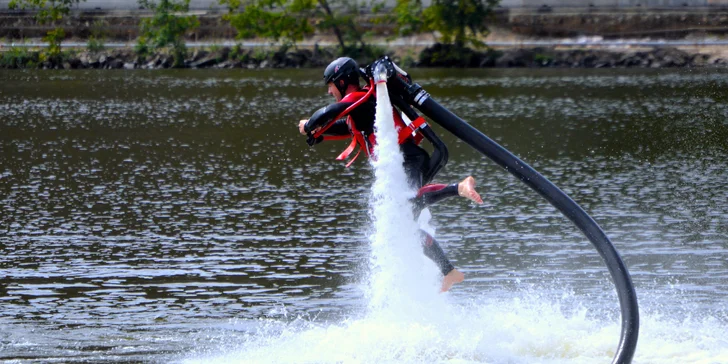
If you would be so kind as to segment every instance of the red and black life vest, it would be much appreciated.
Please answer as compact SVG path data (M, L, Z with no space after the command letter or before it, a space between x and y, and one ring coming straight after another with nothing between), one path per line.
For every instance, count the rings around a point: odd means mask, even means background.
M373 155L376 139L374 134L366 135L357 129L355 123L350 114L355 109L375 94L373 83L371 86L364 87L362 91L358 91L347 94L340 102L349 102L353 103L340 114L313 135L315 139L322 136L324 140L339 140L352 138L352 142L348 146L335 160L346 160L356 148L359 147L358 153L345 165L348 167L354 162L363 150L369 158ZM414 120L408 126L404 121L396 109L392 108L393 116L395 127L398 133L398 141L400 145L411 139L415 144L419 144L423 138L422 134L418 132L419 127L425 124L425 119L421 116ZM346 121L351 135L323 135L326 130L338 120L344 117L346 116Z

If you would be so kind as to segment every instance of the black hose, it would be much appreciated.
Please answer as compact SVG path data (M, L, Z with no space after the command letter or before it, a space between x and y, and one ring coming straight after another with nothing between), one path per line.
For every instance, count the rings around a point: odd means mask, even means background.
M392 78L397 89L406 91L410 98L409 102L427 116L457 137L488 157L536 191L566 216L582 231L595 247L605 262L616 287L620 303L622 319L621 336L619 345L612 362L616 364L631 363L637 344L639 328L639 316L637 298L631 278L625 265L610 240L594 220L575 202L565 193L523 161L436 102L417 84L405 85L395 77Z

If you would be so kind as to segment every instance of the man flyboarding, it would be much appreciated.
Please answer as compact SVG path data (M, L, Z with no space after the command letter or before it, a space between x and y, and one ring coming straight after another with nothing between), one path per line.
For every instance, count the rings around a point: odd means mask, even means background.
M413 122L405 127L400 125L395 111L395 126L399 131L399 141L406 163L413 163L406 146L410 138L425 137L435 146L429 162L420 164L419 174L422 180L417 184L415 169L407 164L408 175L416 177L409 182L417 186L427 183L447 161L447 151L442 141L437 138L415 109L427 116L453 135L493 161L537 192L561 212L583 232L602 257L613 279L619 300L622 322L619 344L613 358L613 363L630 363L635 353L639 330L639 311L636 293L627 268L614 246L601 228L576 202L537 171L481 132L438 103L419 85L413 82L409 75L394 64L388 57L384 56L367 67L365 77L370 80L370 88L365 95L345 108L340 115L334 117L305 120L299 125L301 132L307 134L309 146L328 138L335 137L339 134L323 135L327 128L339 122L340 117L348 115L346 122L354 141L340 157L348 155L358 144L370 155L370 146L377 142L359 130L354 115L349 115L350 111L368 99L376 82L387 82L387 88L392 104ZM435 187L430 191L423 191L428 185L418 191L419 201L415 201L415 209L439 199L428 200L428 193L439 192L446 195L453 195L444 188ZM342 91L337 88L340 99L329 84L329 92L341 103L352 93L344 81L333 85L347 87ZM449 280L448 276L456 276L457 269L447 273L443 282L443 290L447 290L454 283L463 279L461 273L458 280ZM464 195L477 202L473 185ZM344 62L339 60L332 62L333 73L339 70ZM332 81L328 68L324 75L327 84ZM436 260L444 273L448 266ZM429 249L425 241L425 253ZM326 108L318 111L325 114ZM437 246L433 241L432 246Z
M359 82L360 70L356 62L349 57L341 57L329 64L324 72L324 81L328 88L328 94L334 97L336 102L318 110L310 118L299 121L299 133L308 136L308 144L312 146L325 140L352 139L351 145L338 156L336 160L346 160L355 149L359 148L357 154L347 163L347 167L363 152L368 156L372 155L376 141L374 131L376 107L376 98L372 97L373 87L369 86L361 87ZM404 157L404 166L410 185L418 190L417 196L413 204L416 219L424 207L451 196L461 196L480 204L483 201L475 189L475 181L471 175L458 183L448 185L442 184L428 184L447 161L447 148L421 120L407 124L393 106L393 118L399 134L399 145ZM452 265L435 239L429 234L421 230L424 254L437 264L443 275L441 291L448 291L452 285L464 281L464 275ZM424 149L418 146L423 138L427 138L435 148L431 157Z

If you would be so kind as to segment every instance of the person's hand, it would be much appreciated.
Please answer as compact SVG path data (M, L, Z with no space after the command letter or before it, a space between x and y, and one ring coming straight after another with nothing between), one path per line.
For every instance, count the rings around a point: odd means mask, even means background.
M305 129L305 125L308 121L308 119L303 119L299 121L299 132L303 135L308 135L309 133L306 133ZM314 134L320 130L321 128L320 126L311 131L310 134Z
M320 143L324 140L324 136L320 136L316 138L313 137L313 135L309 135L307 139L307 142L309 146L313 146Z
M308 121L308 119L303 119L299 121L299 131L302 135L306 135L307 134L305 130L305 125Z

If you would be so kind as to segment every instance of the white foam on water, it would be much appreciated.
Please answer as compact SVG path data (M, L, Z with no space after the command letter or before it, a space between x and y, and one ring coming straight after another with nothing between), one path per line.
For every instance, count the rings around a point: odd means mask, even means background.
M409 200L416 194L408 187L391 115L391 109L385 85L377 85L377 144L373 164L376 181L372 189L371 267L367 290L368 308L366 314L335 323L321 323L308 319L299 319L289 322L262 320L252 322L232 323L246 333L241 342L239 334L229 339L222 338L212 352L189 354L183 361L189 363L582 363L610 363L617 347L621 322L618 317L607 319L579 305L589 297L568 297L564 300L552 298L554 287L532 287L519 291L500 291L496 288L481 292L471 292L456 302L449 294L438 294L439 274L434 264L423 256ZM634 363L728 363L728 342L724 335L728 327L725 318L709 316L677 319L658 310L642 316L640 336ZM618 304L616 300L598 306L613 313Z
M618 319L595 318L593 312L586 308L563 307L559 300L545 300L551 291L500 291L471 296L468 301L443 305L435 304L420 317L413 315L369 315L363 318L331 324L323 324L302 320L286 323L271 321L260 321L256 332L247 336L244 341L221 345L214 354L209 354L185 361L189 363L518 363L566 363L577 364L610 363L618 343L620 324ZM640 364L681 363L708 364L728 362L728 339L724 336L728 325L724 320L710 315L692 318L675 318L657 313L643 314L639 341L633 363ZM239 324L249 330L250 322Z

